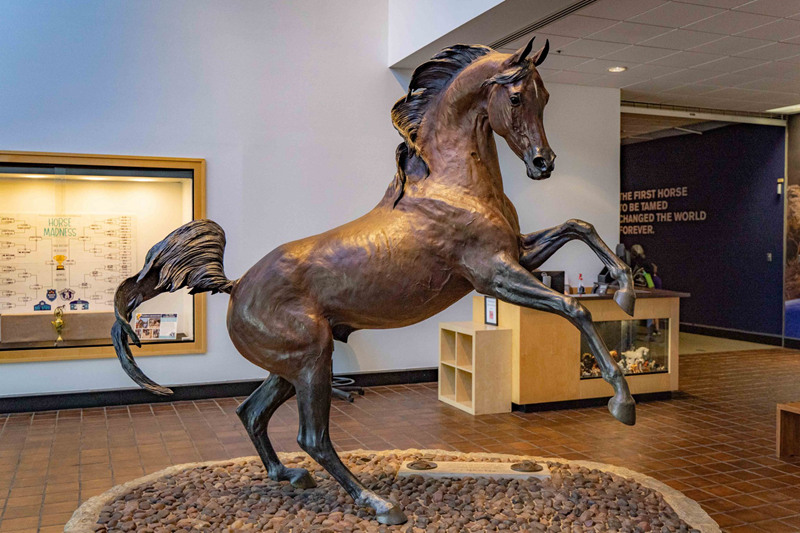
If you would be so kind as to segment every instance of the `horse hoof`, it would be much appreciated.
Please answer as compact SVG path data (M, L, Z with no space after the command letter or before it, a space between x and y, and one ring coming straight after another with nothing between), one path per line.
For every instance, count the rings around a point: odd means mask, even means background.
M288 474L288 479L293 487L300 489L308 489L316 487L317 485L314 479L306 469L300 468L290 468Z
M614 293L613 298L617 305L630 316L634 316L634 311L636 298L634 290L624 289L620 289Z
M608 403L608 408L611 414L619 421L627 425L634 425L636 421L635 401L630 397L619 401L615 396L610 399Z
M398 504L391 504L388 510L376 513L376 519L380 524L391 525L399 525L407 522L407 518Z

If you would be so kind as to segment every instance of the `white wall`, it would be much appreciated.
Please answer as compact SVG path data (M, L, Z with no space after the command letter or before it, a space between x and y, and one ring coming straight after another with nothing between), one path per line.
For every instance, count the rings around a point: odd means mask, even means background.
M17 0L4 3L0 29L0 149L206 158L208 162L208 216L218 221L227 231L226 271L234 279L277 244L330 228L370 210L380 198L394 173L394 149L400 139L390 125L389 108L404 91L387 67L388 2L350 0L346 2L282 1L223 2L194 0L115 2ZM546 182L533 182L525 176L522 164L501 145L506 185L520 212L525 230L532 230L579 215L594 222L611 243L617 240L619 103L617 90L552 85L545 124L558 157L556 174ZM400 330L357 332L348 345L338 343L334 357L337 371L365 371L436 366L438 321L470 319L468 299L424 323ZM257 378L266 374L237 355L225 331L226 295L209 297L208 354L141 358L140 365L153 379L167 385ZM133 387L115 359L1 365L0 395ZM601 264L577 245L551 260L553 266L570 265L570 271L596 274Z
M389 4L389 49L388 64L393 68L412 69L446 47L458 43L475 43L490 44L536 22L541 21L572 4L573 0L388 0Z
M393 65L414 52L469 21L474 19L493 7L499 4L504 0L437 0L433 2L429 0L388 0L389 19L388 34L388 64Z

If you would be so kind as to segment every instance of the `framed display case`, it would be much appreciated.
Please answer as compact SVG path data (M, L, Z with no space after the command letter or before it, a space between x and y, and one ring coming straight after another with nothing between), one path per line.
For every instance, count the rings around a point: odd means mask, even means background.
M0 362L16 362L115 357L109 332L114 320L113 295L120 282L140 271L149 248L182 224L205 215L205 160L197 159L19 152L0 152ZM191 295L186 290L160 295L138 307L132 322L144 345L136 355L205 353L205 295Z

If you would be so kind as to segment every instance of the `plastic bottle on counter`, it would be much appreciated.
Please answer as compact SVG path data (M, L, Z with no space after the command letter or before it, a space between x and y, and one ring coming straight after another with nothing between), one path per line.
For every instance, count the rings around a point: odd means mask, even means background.
M583 283L583 280L582 273L579 273L578 283L578 287L577 288L578 294L582 295L585 294L585 287Z

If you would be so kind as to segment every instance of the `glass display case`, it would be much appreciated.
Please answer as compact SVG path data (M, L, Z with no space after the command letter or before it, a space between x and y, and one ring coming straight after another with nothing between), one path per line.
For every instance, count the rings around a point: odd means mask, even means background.
M204 160L199 160L0 152L0 362L113 356L109 333L114 320L113 296L119 283L140 271L149 248L185 222L203 216ZM131 322L143 342L152 345L142 354L193 353L205 350L202 330L204 301L183 291L164 294L142 304ZM162 348L175 343L182 347Z
M610 352L621 368L624 374L631 375L665 373L669 372L669 356L670 320L666 318L654 318L652 319L609 321L595 322L595 326ZM586 337L581 334L580 375L581 379L601 378L600 369L591 353Z

